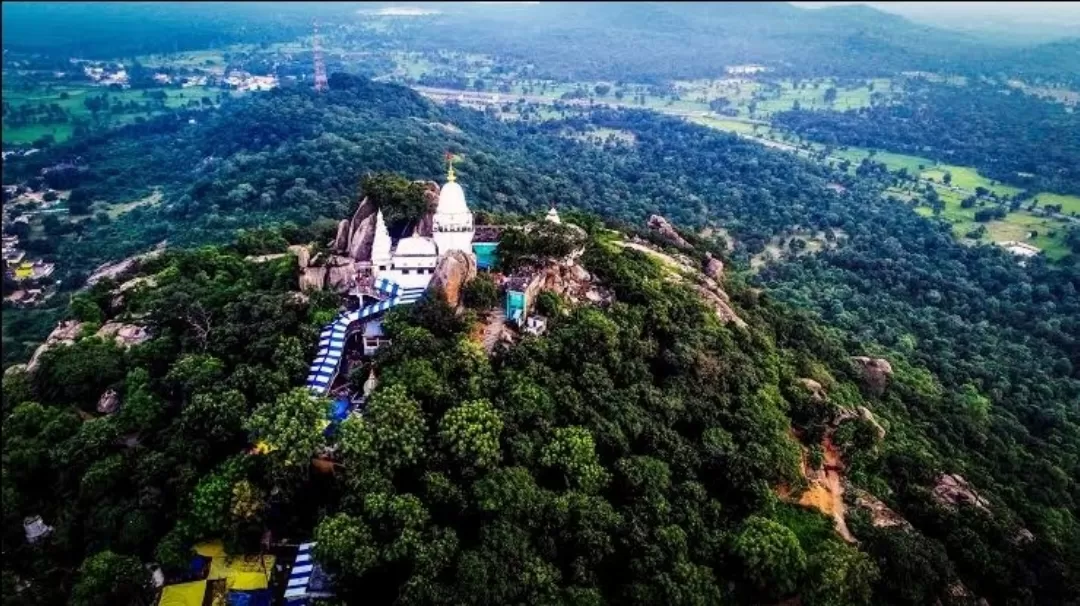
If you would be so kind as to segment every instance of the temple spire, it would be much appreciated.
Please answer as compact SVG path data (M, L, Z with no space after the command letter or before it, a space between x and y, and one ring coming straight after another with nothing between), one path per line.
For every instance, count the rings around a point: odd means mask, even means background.
M447 180L448 182L452 182L456 181L456 178L453 165L454 157L450 152L446 152L445 157L448 165Z

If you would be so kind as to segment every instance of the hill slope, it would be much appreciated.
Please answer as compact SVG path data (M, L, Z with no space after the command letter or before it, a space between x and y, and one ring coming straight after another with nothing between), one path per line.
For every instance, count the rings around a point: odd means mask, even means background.
M582 403L556 413L624 450L599 452L605 467L627 454L662 457L672 479L700 473L699 439L716 411L678 403L632 382L650 380L663 392L668 368L696 368L698 351L732 352L721 366L705 365L719 383L714 397L765 390L762 414L789 414L798 427L821 430L822 419L773 375L848 383L847 355L882 355L894 367L893 387L856 396L849 386L828 392L848 405L864 402L890 424L883 446L850 457L849 478L905 515L927 539L882 533L875 557L884 567L881 594L900 595L904 577L932 579L928 591L938 591L949 560L964 583L976 594L1054 603L1069 596L1078 565L1078 436L1080 279L1075 263L1053 267L1036 258L1024 269L1000 249L961 247L943 230L901 205L883 201L879 194L890 180L865 170L850 176L717 132L643 112L597 112L544 124L504 123L478 112L433 106L406 89L334 75L328 95L287 89L233 102L221 109L164 118L17 160L7 174L28 177L60 160L77 160L87 167L74 187L94 189L96 197L119 202L157 185L164 201L108 222L85 222L56 245L63 262L85 266L168 239L175 245L229 240L236 228L289 219L303 226L322 216L335 221L351 211L358 177L374 169L400 170L412 178L437 178L445 149L463 153L459 174L471 203L486 211L540 211L552 201L638 222L656 211L689 228L724 228L733 247L727 263L737 268L769 246L793 257L759 274L764 299L733 287L731 293L753 329L747 342L723 326L697 336L698 305L682 291L658 287L655 272L636 255L595 257L588 270L624 285L631 310L614 312L618 330L588 314L578 319L609 337L614 351L637 354L629 378L604 359L592 385L614 385L617 402L627 402L625 426L610 427ZM662 567L672 576L642 582L641 601L693 580L711 592L704 565L719 571L727 560L707 560L710 547L676 541ZM993 504L992 515L937 505L931 494L941 472L960 473ZM182 262L178 275L222 285L264 283L212 255ZM167 352L140 349L131 367L150 365L151 377L161 377L176 355L199 353L185 326L173 325ZM565 372L560 355L574 356L589 339L571 332L541 353L538 372ZM773 296L812 310L841 331L839 338L822 335L812 319L787 320L767 302ZM5 403L38 396L51 406L95 399L106 386L91 379L85 392L5 395ZM241 318L226 338L252 333L243 316L263 304L232 294L209 300ZM147 555L169 517L123 548ZM598 144L574 137L597 127L633 136ZM837 244L812 256L800 252L810 234ZM637 416L664 416L657 434L644 437ZM780 442L750 433L733 444L761 443L764 453ZM168 386L152 386L176 410L186 405ZM738 401L721 428L743 431ZM470 398L506 396L480 381ZM781 467L765 472L750 471L739 483L775 477ZM725 435L716 434L716 456L730 456ZM1020 527L1034 533L1035 543L1012 542ZM905 569L916 551L930 571ZM857 450L870 434L839 436ZM121 379L87 365L82 376ZM262 371L236 370L241 387ZM558 578L570 579L573 565L560 560ZM610 583L583 573L582 588ZM616 405L581 386L589 402ZM105 542L71 547L71 559ZM162 308L163 318L183 318L183 309ZM444 349L420 347L409 352L420 358ZM242 406L273 402L278 389ZM245 435L238 429L222 440L235 446ZM524 443L505 458L532 456ZM553 578L552 568L538 564L539 580ZM201 472L221 460L210 457L195 466ZM745 495L738 496L716 498L734 508ZM908 603L925 603L926 593L908 594ZM176 291L201 292L198 286L179 282ZM194 476L187 476L177 495L195 485ZM270 334L300 329L270 325ZM155 425L152 432L175 433L175 428ZM486 553L484 563L511 559ZM241 349L227 370L250 354ZM258 357L274 348L261 340Z

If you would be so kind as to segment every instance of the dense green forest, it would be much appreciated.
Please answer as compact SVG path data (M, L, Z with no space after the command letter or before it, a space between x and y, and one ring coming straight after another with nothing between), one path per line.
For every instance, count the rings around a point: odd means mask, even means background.
M598 111L546 123L504 122L474 110L435 107L407 89L336 74L326 95L294 88L228 101L212 112L172 114L6 162L5 180L31 179L62 161L74 166L44 176L91 199L126 202L159 187L163 200L108 221L86 220L36 240L41 251L63 261L74 280L98 263L168 240L172 246L231 241L237 229L287 220L310 228L287 239L305 241L353 210L363 174L390 169L412 178L438 178L446 149L459 154L458 175L476 209L527 213L557 203L637 224L655 212L688 229L723 226L735 247L726 261L737 269L768 245L808 231L824 231L837 247L766 268L755 279L763 295L730 279L729 290L751 328L745 333L715 324L686 291L660 283L656 268L635 253L609 251L596 228L585 266L616 288L619 306L573 311L543 339L527 342L490 362L463 345L464 324L434 302L389 323L396 341L380 361L382 384L369 416L342 429L348 471L334 481L302 477L280 457L234 457L251 435L318 413L316 405L296 394L326 302L292 303L290 265L247 266L237 256L258 251L213 249L169 254L146 270L160 274L157 286L113 309L106 283L72 306L84 320L147 313L156 338L124 353L90 339L47 356L32 381L5 377L5 503L5 544L18 544L22 516L38 512L57 528L57 552L28 557L9 572L55 590L38 603L53 603L84 582L131 590L76 571L88 555L94 570L131 570L129 556L175 562L188 540L220 533L244 543L263 522L281 532L321 537L323 557L348 576L344 591L451 602L668 602L761 601L798 593L809 603L930 603L957 579L993 603L1067 603L1078 596L1080 472L1080 274L1075 255L1054 266L1037 257L1023 267L997 247L963 247L942 227L879 195L894 177L875 171L847 174L708 129L642 111ZM888 423L881 444L854 429L843 444L852 482L885 500L916 526L918 533L874 528L857 514L850 521L860 552L832 539L827 520L775 502L768 487L794 479L795 445L786 436L788 423L819 436L825 415L791 384L796 377L815 378L847 408L864 403ZM941 508L927 491L940 472L961 473L991 501L991 510ZM883 393L857 387L846 357L865 353L888 357L896 371ZM80 424L71 406L88 411L110 385L138 404L116 415ZM567 135L598 127L633 133L632 142L585 143ZM236 489L267 506L251 519L225 513ZM221 319L210 341L186 321L195 312ZM770 302L773 297L814 312L815 318ZM1014 541L1021 527L1034 532L1035 542ZM301 436L294 443L313 450L321 443ZM65 564L38 568L36 557Z
M112 59L145 54L213 48L235 43L265 43L286 40L310 32L312 18L338 18L350 12L346 3L265 2L221 3L214 5L180 2L130 3L34 2L12 2L3 5L3 43L5 52L99 59Z
M975 166L985 176L1033 190L1047 190L1065 193L1080 193L1080 115L1065 105L1025 94L1019 90L973 81L962 87L920 79L909 81L907 93L901 102L843 111L797 110L777 113L773 117L774 124L821 143L862 146L928 157L940 162Z

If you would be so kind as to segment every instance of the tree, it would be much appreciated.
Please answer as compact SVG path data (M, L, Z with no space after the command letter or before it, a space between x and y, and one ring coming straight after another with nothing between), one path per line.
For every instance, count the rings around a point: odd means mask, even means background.
M325 444L324 428L329 411L329 401L312 395L306 388L296 388L279 396L273 403L260 406L245 425L256 442L264 442L269 450L266 455L271 462L278 477L287 477L307 470L313 457Z
M498 304L498 288L490 274L486 273L480 273L476 277L465 284L462 292L464 303L468 308L479 310L488 310Z
M370 530L362 519L342 513L322 519L314 531L316 558L331 571L351 577L359 578L377 563L378 551Z
M424 194L424 184L413 182L398 174L385 172L380 172L363 177L361 186L364 193L383 213L385 221L389 224L393 224L403 221L414 221L420 219L428 209Z
M867 536L867 550L880 566L881 576L875 588L875 595L888 595L894 603L915 605L933 603L941 596L953 579L953 567L940 542L930 540L918 533L894 529L874 529Z
M602 97L607 95L611 90L611 86L605 83L601 83L594 86L594 91L597 96Z
M877 567L865 553L835 540L825 540L820 548L809 557L807 568L807 580L800 594L803 602L811 606L855 606L871 603L873 586L879 575Z
M205 439L214 444L224 445L234 441L243 434L244 424L248 411L246 401L242 393L234 389L205 393L196 393L181 412L180 425L186 436L192 439Z
M481 468L494 466L501 458L499 439L503 426L502 418L487 400L476 400L463 403L447 411L440 423L439 436L446 448L460 461L468 467Z
M80 567L78 579L72 590L70 603L74 606L109 606L126 604L137 605L149 604L151 590L149 572L136 557L119 554L106 550L88 557Z
M776 598L787 595L795 591L807 565L806 556L799 544L798 539L792 531L783 525L763 517L753 515L746 519L732 542L731 551L741 563L746 579L758 589Z
M834 87L830 87L825 90L824 95L824 102L830 105L836 101L837 95L837 89Z
M419 404L409 396L403 385L393 385L378 390L373 394L362 417L351 416L342 423L340 443L345 461L353 474L372 468L384 469L392 473L399 469L417 464L423 456L426 424Z
M950 185L952 181L952 175L950 171L945 171L943 177L943 183L947 185Z
M591 493L601 489L610 476L598 462L592 435L588 430L582 427L573 426L555 429L550 440L542 449L540 461L542 465L561 471L567 488L575 487L586 493Z

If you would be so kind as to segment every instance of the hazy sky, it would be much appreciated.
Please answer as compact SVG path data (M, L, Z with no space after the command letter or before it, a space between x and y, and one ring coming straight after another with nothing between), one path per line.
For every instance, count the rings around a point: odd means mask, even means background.
M1071 36L1080 38L1080 2L947 2L790 2L797 6L808 8L839 5L866 4L883 11L895 13L914 21L951 28L976 31L980 30L1005 34L1012 33L1029 37L1042 33L1049 37Z

